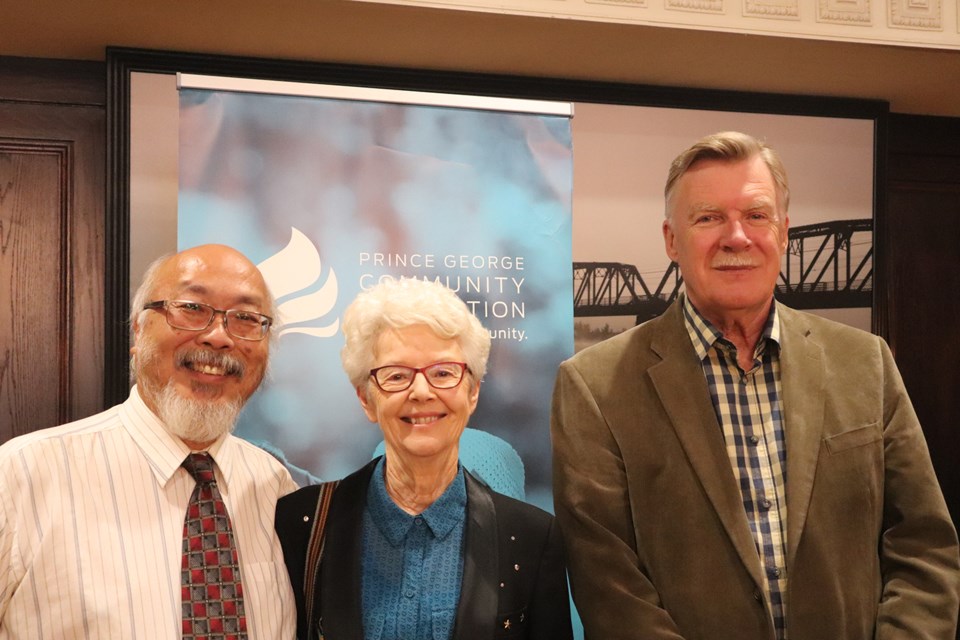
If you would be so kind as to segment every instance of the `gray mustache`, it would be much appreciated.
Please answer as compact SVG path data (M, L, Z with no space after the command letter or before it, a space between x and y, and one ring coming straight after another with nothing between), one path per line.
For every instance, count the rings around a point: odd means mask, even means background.
M734 254L715 259L712 265L714 268L725 267L750 267L757 266L751 258Z
M177 366L198 365L205 365L222 368L226 374L241 377L245 374L245 367L243 362L228 354L197 349L180 352L177 356Z

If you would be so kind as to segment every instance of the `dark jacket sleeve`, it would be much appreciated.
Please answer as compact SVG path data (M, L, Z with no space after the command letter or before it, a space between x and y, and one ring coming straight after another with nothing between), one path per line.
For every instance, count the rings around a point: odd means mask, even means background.
M500 592L495 638L523 638L531 640L570 640L572 636L570 613L570 603L561 534L553 516L537 507L494 493L494 502L497 514L499 573L498 587Z
M544 640L553 639L566 640L572 638L570 614L570 604L560 531L555 520L551 518L547 539L540 562L537 580L530 606L530 615L532 622L530 638L534 640Z
M308 640L308 626L305 619L306 611L304 596L304 574L306 567L306 553L313 525L313 520L320 487L317 485L306 487L281 498L277 503L275 521L275 527L280 541L295 597L297 613L297 640Z

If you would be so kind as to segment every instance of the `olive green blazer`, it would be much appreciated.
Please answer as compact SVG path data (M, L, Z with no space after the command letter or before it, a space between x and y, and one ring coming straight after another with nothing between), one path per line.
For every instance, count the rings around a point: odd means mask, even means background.
M684 638L688 640L774 640L772 621L762 590L761 565L702 370L683 324L681 303L674 303L663 316L582 351L560 366L554 393L552 423L556 512L565 540L573 595L589 640ZM960 576L957 537L932 468L923 434L887 345L876 336L780 305L782 394L787 460L787 625L789 640L955 639Z

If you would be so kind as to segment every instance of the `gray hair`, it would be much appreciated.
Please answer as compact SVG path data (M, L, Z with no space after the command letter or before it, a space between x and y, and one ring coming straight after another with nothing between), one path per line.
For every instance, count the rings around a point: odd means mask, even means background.
M772 175L775 185L779 208L785 213L789 209L790 192L785 168L777 152L763 142L747 134L734 131L725 131L703 137L674 159L670 166L664 190L666 204L665 215L669 220L670 214L669 204L679 180L685 174L699 161L711 159L732 162L750 159L758 155L762 158Z
M382 332L387 329L400 329L415 325L426 325L440 338L456 340L464 354L465 361L477 383L485 376L491 341L489 333L461 299L451 290L438 282L411 278L385 278L376 285L360 293L345 311L342 324L345 341L341 354L343 368L354 387L361 387L369 379L369 371L375 364L375 346Z
M157 282L160 269L174 254L168 253L159 257L149 264L144 273L143 278L132 299L129 320L130 327L132 332L134 326L138 325L142 319L142 315L147 312L143 307L150 301L149 299L157 287Z

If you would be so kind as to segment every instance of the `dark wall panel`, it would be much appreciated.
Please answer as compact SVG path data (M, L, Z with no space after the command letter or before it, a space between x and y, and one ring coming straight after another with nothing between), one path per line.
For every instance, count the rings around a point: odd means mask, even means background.
M99 64L0 58L0 440L95 413L103 406L103 326L104 98L103 66Z
M894 115L890 119L887 207L888 251L889 341L924 430L941 484L955 523L960 525L960 343L960 119Z

